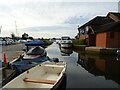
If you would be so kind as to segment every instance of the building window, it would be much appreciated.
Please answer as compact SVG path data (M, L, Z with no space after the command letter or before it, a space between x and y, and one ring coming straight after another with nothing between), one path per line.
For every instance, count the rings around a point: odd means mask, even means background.
M83 28L82 28L79 30L80 34L81 35L86 35L86 30Z
M110 32L110 37L111 39L114 38L114 32Z

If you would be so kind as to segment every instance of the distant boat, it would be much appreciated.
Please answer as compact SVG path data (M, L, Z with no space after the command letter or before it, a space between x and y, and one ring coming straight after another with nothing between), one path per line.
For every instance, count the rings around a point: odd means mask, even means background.
M11 69L15 69L16 71L20 73L25 71L31 68L32 67L36 66L36 65L46 61L55 61L55 59L51 59L46 55L47 53L46 52L42 47L38 46L39 47L35 47L31 49L25 54L22 56L21 56L18 58L10 62L9 64L11 68Z
M2 89L9 88L23 88L21 89L26 88L41 88L41 89L45 88L47 90L54 89L52 88L57 88L62 81L64 76L65 76L66 67L66 63L64 62L45 62L40 65L38 65L28 70L21 74L17 77L5 85Z
M73 46L72 39L71 41L70 37L66 36L62 37L61 38L61 39L59 43L60 47L64 48L68 48Z

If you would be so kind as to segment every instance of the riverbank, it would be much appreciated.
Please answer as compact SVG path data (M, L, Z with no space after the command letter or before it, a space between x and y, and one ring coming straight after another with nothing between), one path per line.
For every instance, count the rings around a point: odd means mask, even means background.
M86 45L74 45L74 49L78 49L85 52L86 53L92 54L96 54L109 55L116 55L117 48L110 48L96 47L90 47Z
M2 52L0 54L1 57L0 57L3 61L3 56L5 52L6 56L7 62L9 62L13 60L19 56L20 55L24 53L24 50L23 52L22 47L23 49L22 44L16 44L16 45L2 46Z

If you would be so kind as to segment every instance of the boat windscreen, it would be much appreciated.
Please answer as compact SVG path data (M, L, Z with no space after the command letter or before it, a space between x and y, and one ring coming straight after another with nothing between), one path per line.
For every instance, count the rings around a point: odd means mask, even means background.
M41 47L39 46L32 48L25 54L30 55L39 55L43 54L45 50Z

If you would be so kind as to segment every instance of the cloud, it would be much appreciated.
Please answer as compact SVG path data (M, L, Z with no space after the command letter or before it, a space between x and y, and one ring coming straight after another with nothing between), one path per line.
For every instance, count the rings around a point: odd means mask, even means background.
M74 37L76 35L77 31L77 27L76 26L71 24L71 26L68 25L70 24L64 24L66 25L61 24L63 25L50 26L46 26L32 27L22 29L24 32L30 34L28 35L33 35L35 37L41 37L39 38L43 37L47 38L47 37L51 38L55 37L59 37L59 38L64 35L64 36L68 36L71 35L69 36ZM24 33L22 32L21 32L22 34Z
M11 1L7 0L3 0L0 4L0 25L2 25L3 26L2 31L3 36L8 35L10 35L11 32L16 32L15 27L15 21L16 19L18 31L21 35L26 30L27 32L32 34L32 32L36 33L40 32L41 33L50 33L53 35L58 36L57 32L58 33L61 29L63 32L62 34L67 34L72 36L76 34L77 30L76 28L78 24L81 25L85 23L96 16L100 15L104 15L104 16L110 11L116 11L118 10L118 6L117 0L113 2L110 0L110 2L91 2L95 0L93 0L90 2L82 2L82 0L73 0L75 1L71 0L70 1L66 0L65 1L61 0L58 2L55 0L49 1L51 0L45 0L45 2L42 1L44 0L13 0ZM76 29L76 31L74 31L75 29ZM86 1L88 0L84 0ZM56 35L55 33L56 31ZM44 34L43 35L44 37Z

